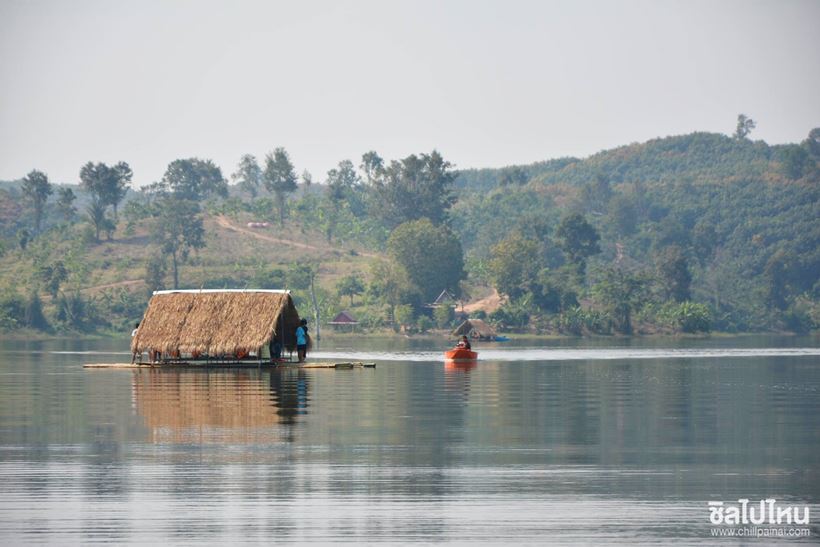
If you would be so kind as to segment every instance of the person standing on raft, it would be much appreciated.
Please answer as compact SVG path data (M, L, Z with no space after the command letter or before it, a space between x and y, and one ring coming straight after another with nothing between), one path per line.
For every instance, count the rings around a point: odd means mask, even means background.
M301 363L305 362L308 342L307 321L306 319L301 319L300 325L296 330L296 339L298 362Z

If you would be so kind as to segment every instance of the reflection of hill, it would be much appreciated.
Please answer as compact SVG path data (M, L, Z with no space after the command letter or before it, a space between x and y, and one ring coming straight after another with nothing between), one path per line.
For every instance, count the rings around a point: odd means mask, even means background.
M210 442L214 443L249 442L278 442L292 439L292 433L280 426L296 424L299 414L306 414L308 405L308 383L304 371L196 371L153 370L135 372L132 381L133 395L138 413L151 431L152 442Z

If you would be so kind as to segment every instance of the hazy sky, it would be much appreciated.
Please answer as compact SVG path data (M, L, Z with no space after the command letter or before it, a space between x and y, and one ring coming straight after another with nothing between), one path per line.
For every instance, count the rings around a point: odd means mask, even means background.
M389 159L437 149L458 167L504 166L569 155L582 157L618 145L697 130L732 133L739 113L745 113L759 123L751 137L774 143L801 141L820 121L820 1L483 1L112 1L40 1L0 0L0 179L18 179L35 167L48 173L52 181L76 182L80 166L87 161L130 162L138 185L160 179L170 160L194 156L213 159L228 177L244 152L261 158L278 145L287 148L299 172L306 167L318 181L340 160L350 158L358 165L362 153L372 149Z

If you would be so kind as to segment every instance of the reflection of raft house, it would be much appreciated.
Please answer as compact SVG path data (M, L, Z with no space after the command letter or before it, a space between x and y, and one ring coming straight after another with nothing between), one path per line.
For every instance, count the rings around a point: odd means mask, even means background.
M495 330L483 320L479 319L467 319L453 331L453 335L458 336L466 335L470 338L476 338L482 340L495 340L497 335Z
M288 352L295 349L295 331L299 324L300 318L288 291L272 290L178 290L154 292L137 333L131 344L132 353L155 353L155 358L164 361L206 360L217 362L234 362L242 359L269 360L271 347L275 343Z

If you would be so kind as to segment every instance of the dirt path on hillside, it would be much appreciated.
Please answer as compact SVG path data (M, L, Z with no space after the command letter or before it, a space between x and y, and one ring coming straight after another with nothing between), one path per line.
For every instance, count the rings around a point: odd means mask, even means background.
M494 288L493 293L488 296L471 303L465 304L463 308L466 313L472 313L481 310L489 314L497 310L501 306L502 298Z
M118 282L111 283L88 287L81 288L80 291L82 292L94 290L102 290L110 288L122 287L126 287L140 284L144 284L144 281L140 279L135 279L133 280L126 280Z
M215 217L216 222L221 227L239 233L247 235L265 241L292 246L292 247L310 250L321 251L328 250L316 246L287 239L274 237L260 232L234 225L223 214ZM356 251L359 255L371 258L378 258L378 255L362 251Z

